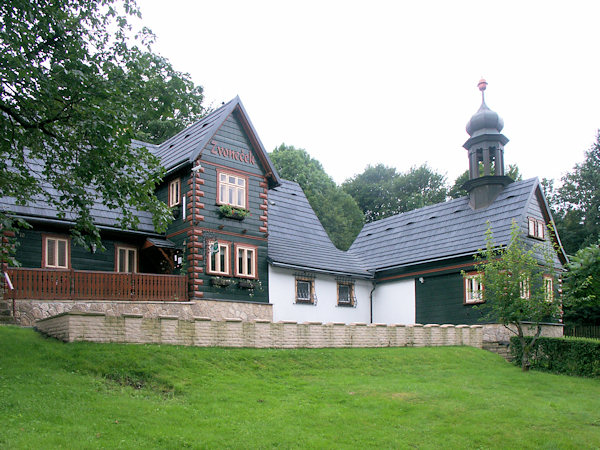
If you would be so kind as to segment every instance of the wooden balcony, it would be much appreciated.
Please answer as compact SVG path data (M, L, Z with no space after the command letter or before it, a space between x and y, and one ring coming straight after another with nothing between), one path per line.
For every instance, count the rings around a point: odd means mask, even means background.
M185 275L168 275L137 273L123 273L96 271L42 269L21 268L9 268L8 273L11 279L14 289L5 291L5 298L51 300L118 300L141 301L186 301L188 297L187 279Z

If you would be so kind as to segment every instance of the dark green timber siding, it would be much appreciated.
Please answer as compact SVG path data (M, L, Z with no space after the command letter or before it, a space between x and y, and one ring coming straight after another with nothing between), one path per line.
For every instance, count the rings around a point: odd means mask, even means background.
M204 298L208 299L262 302L268 302L268 266L267 259L268 251L266 234L259 229L264 225L260 218L265 212L259 207L265 203L261 195L265 193L265 172L256 153L239 120L233 113L224 123L219 130L203 150L200 161L204 170L202 177L204 183L200 188L205 195L199 200L205 206L199 213L205 218L197 225L210 231L204 234L205 240L216 237L220 240L231 242L230 252L231 258L231 271L234 284L226 288L216 287L211 284L212 275L206 275L206 247L203 261L204 271L202 275ZM243 221L221 217L218 211L217 196L217 171L226 171L231 168L233 174L239 174L247 177L248 206L250 213ZM235 260L234 247L236 243L257 246L257 271L261 287L252 292L246 289L240 289L237 285L238 279L233 276ZM216 147L225 148L242 155L251 154L254 159L253 163L220 154ZM171 240L176 241L174 236Z
M416 288L416 322L424 324L430 323L445 324L475 324L482 323L478 320L481 316L481 313L474 309L472 305L463 305L463 278L460 272L439 275L435 276L423 276L424 283L420 283L418 279L415 284Z

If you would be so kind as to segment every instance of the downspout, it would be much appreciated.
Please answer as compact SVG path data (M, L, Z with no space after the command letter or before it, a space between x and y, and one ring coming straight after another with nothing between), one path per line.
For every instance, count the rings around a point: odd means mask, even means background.
M375 290L377 285L375 280L374 282L373 280L373 286L371 291L370 292L370 322L372 325L373 321L373 293Z

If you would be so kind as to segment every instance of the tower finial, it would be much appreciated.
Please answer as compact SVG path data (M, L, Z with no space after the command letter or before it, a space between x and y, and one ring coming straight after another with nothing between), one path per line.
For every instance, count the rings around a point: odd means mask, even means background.
M478 89L481 91L482 95L482 102L484 102L485 101L484 96L484 92L486 89L488 83L487 82L484 78L481 78L478 83Z

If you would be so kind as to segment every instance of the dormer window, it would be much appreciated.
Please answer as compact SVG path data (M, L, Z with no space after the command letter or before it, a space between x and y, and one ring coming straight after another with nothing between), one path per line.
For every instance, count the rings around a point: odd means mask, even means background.
M537 239L544 240L545 238L545 222L542 220L529 217L528 220L528 233L529 237L532 237Z
M238 208L247 209L247 178L236 174L224 172L218 172L218 196L217 203L230 205Z

